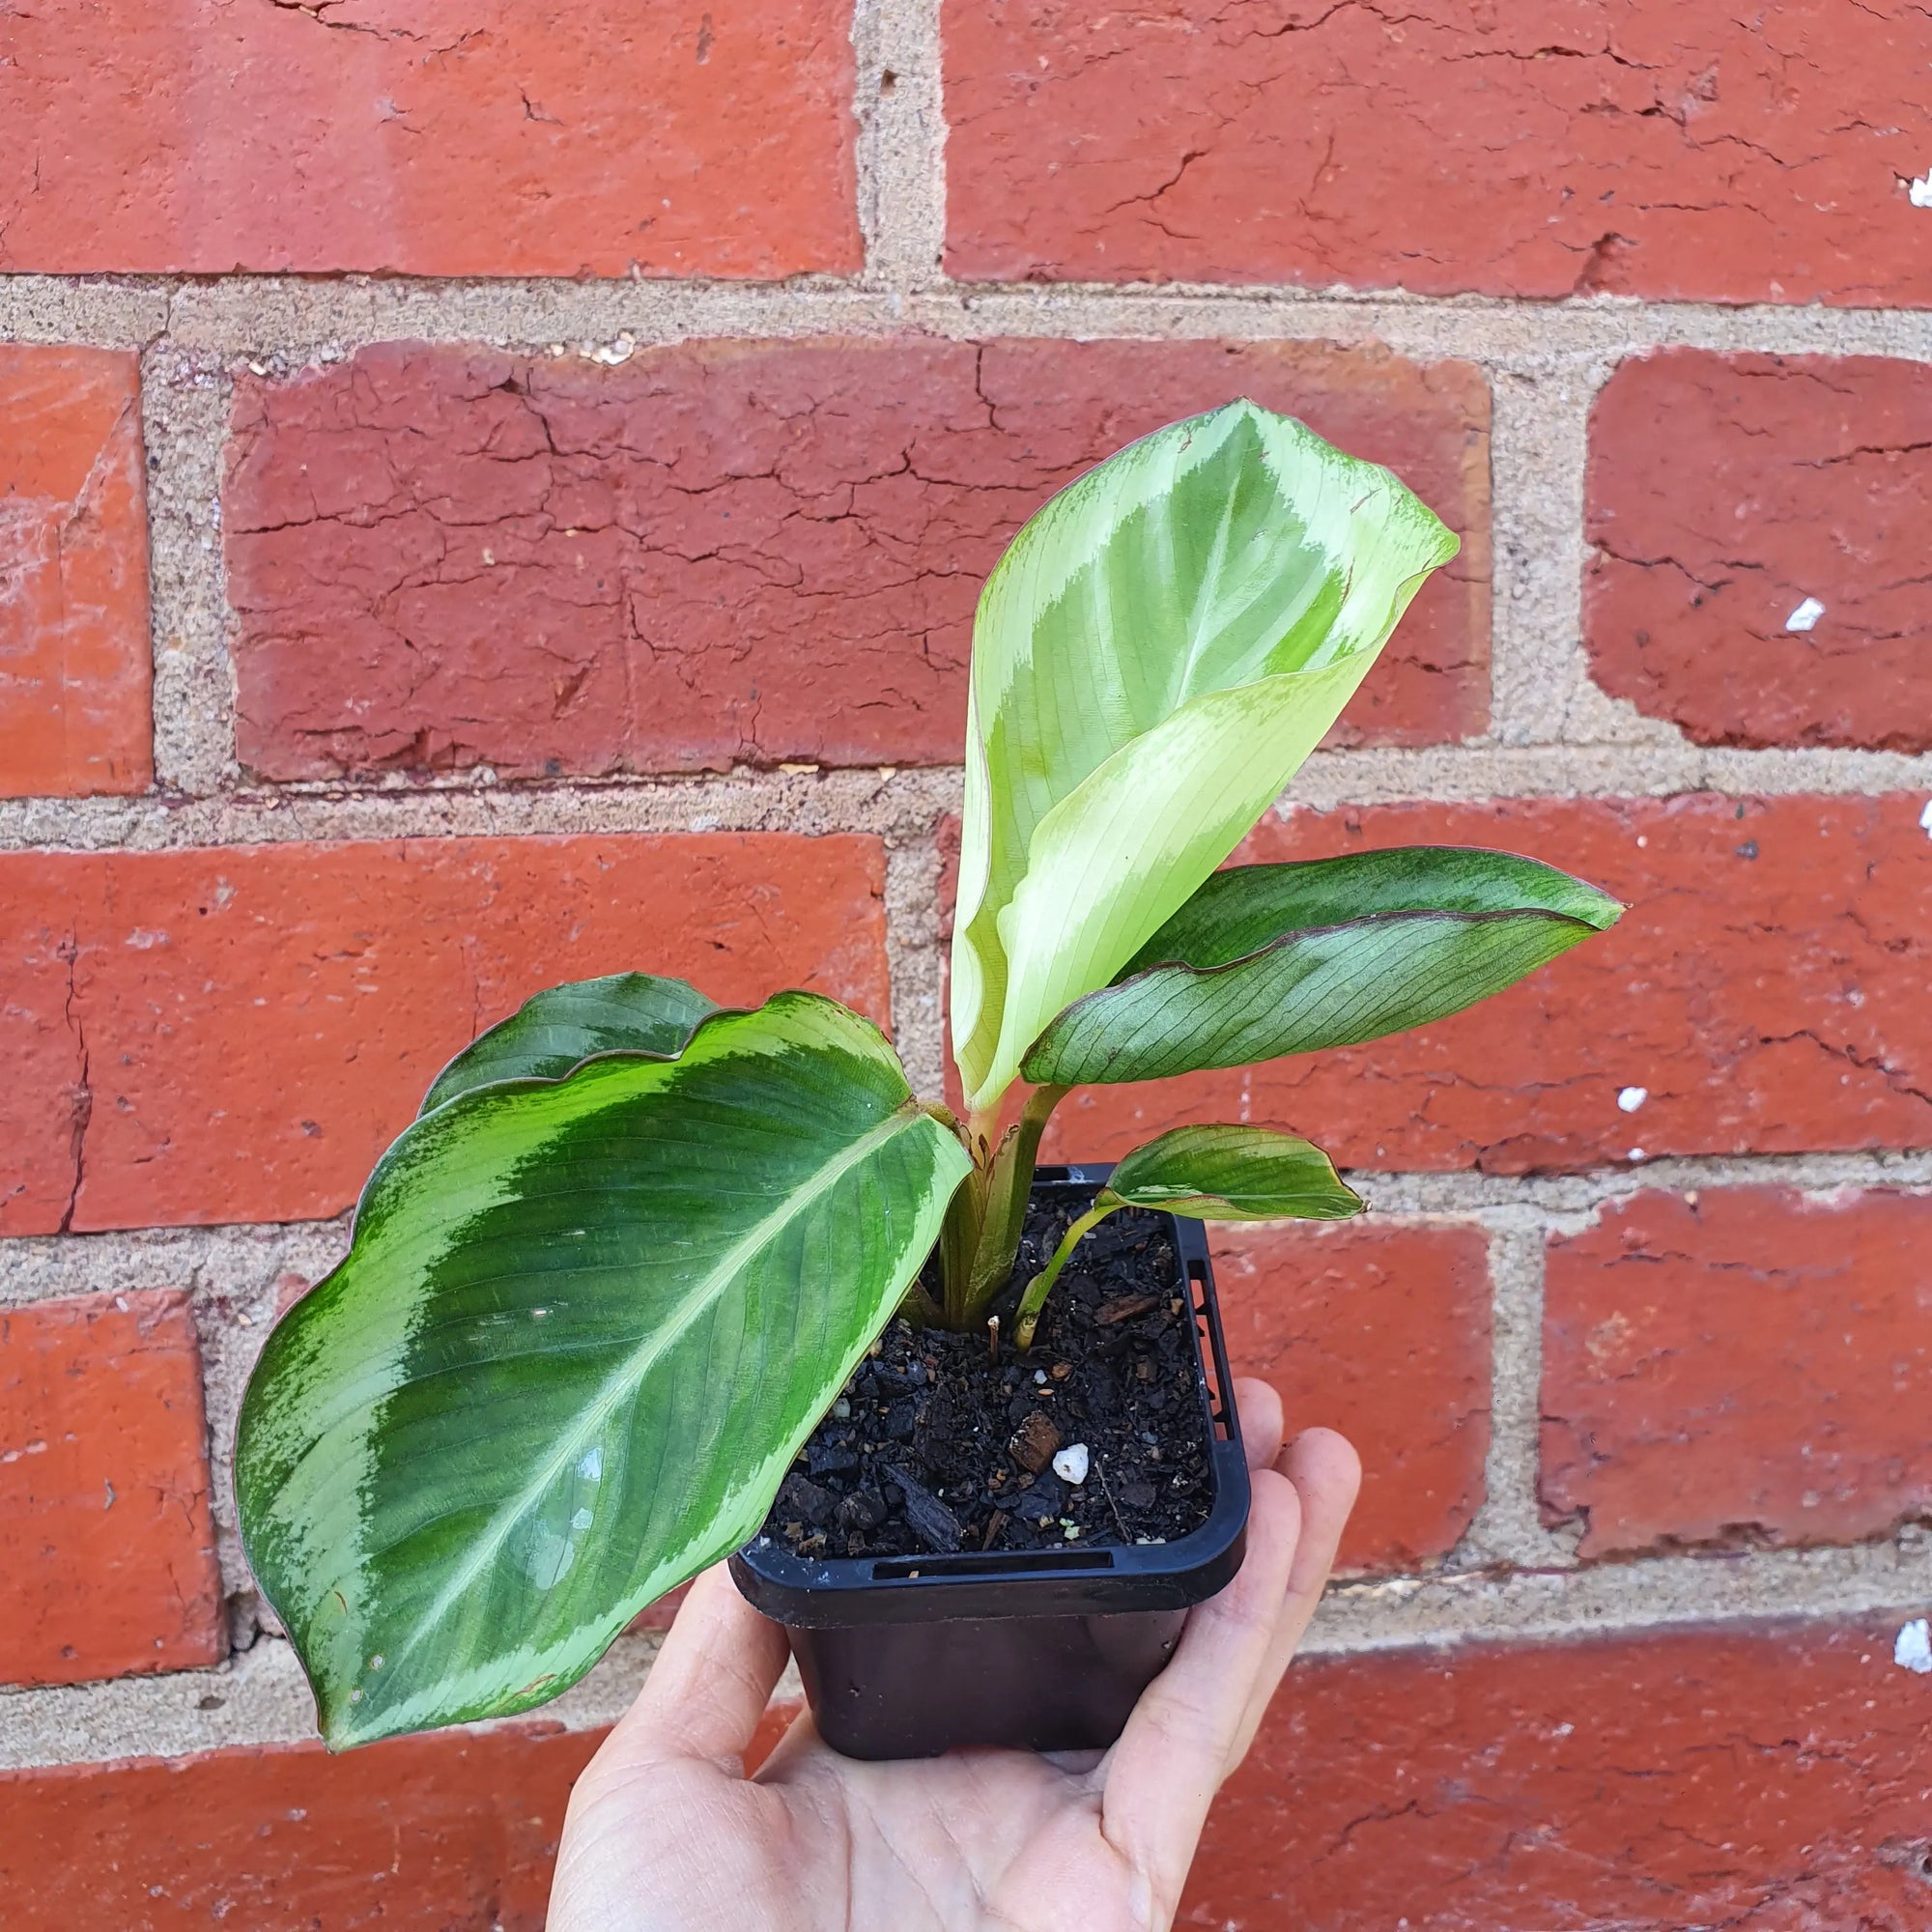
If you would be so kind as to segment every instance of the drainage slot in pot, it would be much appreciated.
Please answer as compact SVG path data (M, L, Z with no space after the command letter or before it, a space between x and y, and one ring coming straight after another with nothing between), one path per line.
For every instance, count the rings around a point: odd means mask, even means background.
M871 1570L873 1581L899 1580L915 1577L952 1577L977 1576L998 1576L1075 1570L1102 1571L1114 1568L1113 1552L1103 1547L1082 1551L1009 1552L990 1555L941 1555L874 1561Z
M1204 1259L1191 1255L1184 1259L1196 1329L1205 1334L1209 1346L1204 1354L1207 1406L1210 1430L1217 1440L1233 1440L1234 1432L1230 1424L1226 1393L1232 1381L1218 1312L1207 1292L1208 1265ZM1190 1229L1197 1224L1182 1224Z

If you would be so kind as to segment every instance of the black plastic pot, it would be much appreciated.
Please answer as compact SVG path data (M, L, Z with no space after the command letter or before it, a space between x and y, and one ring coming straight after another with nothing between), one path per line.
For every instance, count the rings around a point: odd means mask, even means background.
M803 1559L762 1535L730 1559L732 1575L750 1603L785 1627L820 1734L835 1749L862 1760L923 1756L965 1746L1003 1746L1046 1750L1098 1749L1116 1741L1141 1692L1171 1658L1188 1607L1224 1588L1243 1560L1250 1494L1205 1236L1197 1221L1171 1222L1195 1322L1202 1426L1211 1444L1213 1507L1201 1528L1164 1545L879 1558ZM1092 1200L1109 1165L1039 1169L1034 1197Z

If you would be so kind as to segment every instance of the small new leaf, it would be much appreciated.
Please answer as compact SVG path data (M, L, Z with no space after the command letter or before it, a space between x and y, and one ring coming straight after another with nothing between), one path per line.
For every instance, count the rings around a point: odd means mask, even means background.
M1287 1218L1339 1220L1363 1212L1365 1203L1340 1179L1327 1156L1309 1141L1272 1128L1238 1125L1198 1125L1173 1130L1141 1147L1119 1163L1088 1211L1071 1222L1044 1268L1028 1282L1015 1312L1014 1340L1019 1350L1031 1349L1043 1305L1085 1235L1109 1215L1127 1206L1154 1209L1201 1220L1238 1221Z
M383 1158L362 1196L349 1257L276 1326L249 1385L239 1425L237 1490L247 1557L308 1671L326 1738L336 1747L457 1720L510 1715L548 1700L582 1676L639 1608L755 1533L796 1451L906 1292L970 1163L959 1141L916 1101L890 1045L870 1023L819 996L788 992L750 1013L715 1012L676 1059L606 1052L559 1079L498 1080L459 1094L418 1119Z
M1112 1195L1123 1204L1206 1220L1246 1221L1284 1218L1333 1220L1351 1218L1364 1210L1362 1199L1340 1179L1328 1156L1311 1142L1288 1133L1260 1126L1209 1124L1181 1127L1161 1135L1126 1155L1116 1167L1100 1198Z
M1025 1077L1051 1086L1145 1080L1362 1042L1449 1016L1502 989L1616 921L1624 908L1599 890L1539 862L1501 852L1415 846L1306 863L1235 867L1217 872L1146 944L1116 983L1072 1004L1052 1021L1024 1057Z

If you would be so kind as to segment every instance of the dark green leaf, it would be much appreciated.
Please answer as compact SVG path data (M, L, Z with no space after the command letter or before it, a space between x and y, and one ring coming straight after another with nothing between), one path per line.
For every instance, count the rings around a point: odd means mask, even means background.
M538 993L509 1017L484 1033L440 1072L422 1104L423 1114L476 1087L516 1078L558 1078L597 1054L624 1050L671 1059L682 1053L700 1022L723 1009L683 980L630 972L558 986Z
M1300 864L1237 867L1215 873L1144 947L1119 981L1065 1008L1035 1043L1022 1064L1026 1079L1054 1086L1150 1079L1364 1041L1443 1018L1501 989L1616 921L1622 906L1594 888L1537 862L1508 854L1420 846Z
M1614 923L1624 908L1597 888L1534 859L1480 848L1418 846L1370 851L1319 861L1231 867L1211 875L1186 904L1141 949L1122 979L1159 963L1183 962L1199 967L1221 965L1250 954L1292 931L1330 927L1388 913L1444 913L1473 916L1545 913L1564 916L1600 931Z
M1363 1201L1339 1179L1327 1155L1310 1142L1288 1133L1256 1125L1192 1125L1165 1133L1131 1152L1117 1165L1100 1199L1112 1194L1130 1206L1162 1210L1202 1220L1346 1219L1363 1212Z
M349 1258L274 1330L243 1402L236 1484L249 1561L309 1671L326 1738L334 1746L533 1707L580 1678L638 1609L755 1532L796 1450L905 1293L969 1164L963 1149L913 1097L895 1055L874 1027L831 1001L796 992L701 1024L681 1058L598 1057L560 1081L526 1080L475 1089L419 1119L383 1158L362 1197Z

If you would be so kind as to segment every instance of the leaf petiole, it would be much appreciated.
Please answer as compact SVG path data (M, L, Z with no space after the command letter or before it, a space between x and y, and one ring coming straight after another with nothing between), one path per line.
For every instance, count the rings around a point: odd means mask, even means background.
M1015 1347L1022 1351L1031 1348L1043 1303L1081 1237L1109 1214L1129 1204L1105 1189L1097 1198L1094 1207L1070 1224L1046 1267L1028 1284L1017 1312L1014 1338Z
M1065 1087L1041 1087L1030 1094L1017 1123L992 1148L978 1125L969 1132L969 1147L979 1164L968 1187L979 1190L959 1203L961 1216L978 1211L970 1223L962 1222L943 1258L946 1265L946 1309L948 1324L964 1331L975 1327L1009 1279L1023 1228L1041 1137L1053 1109L1067 1091Z

